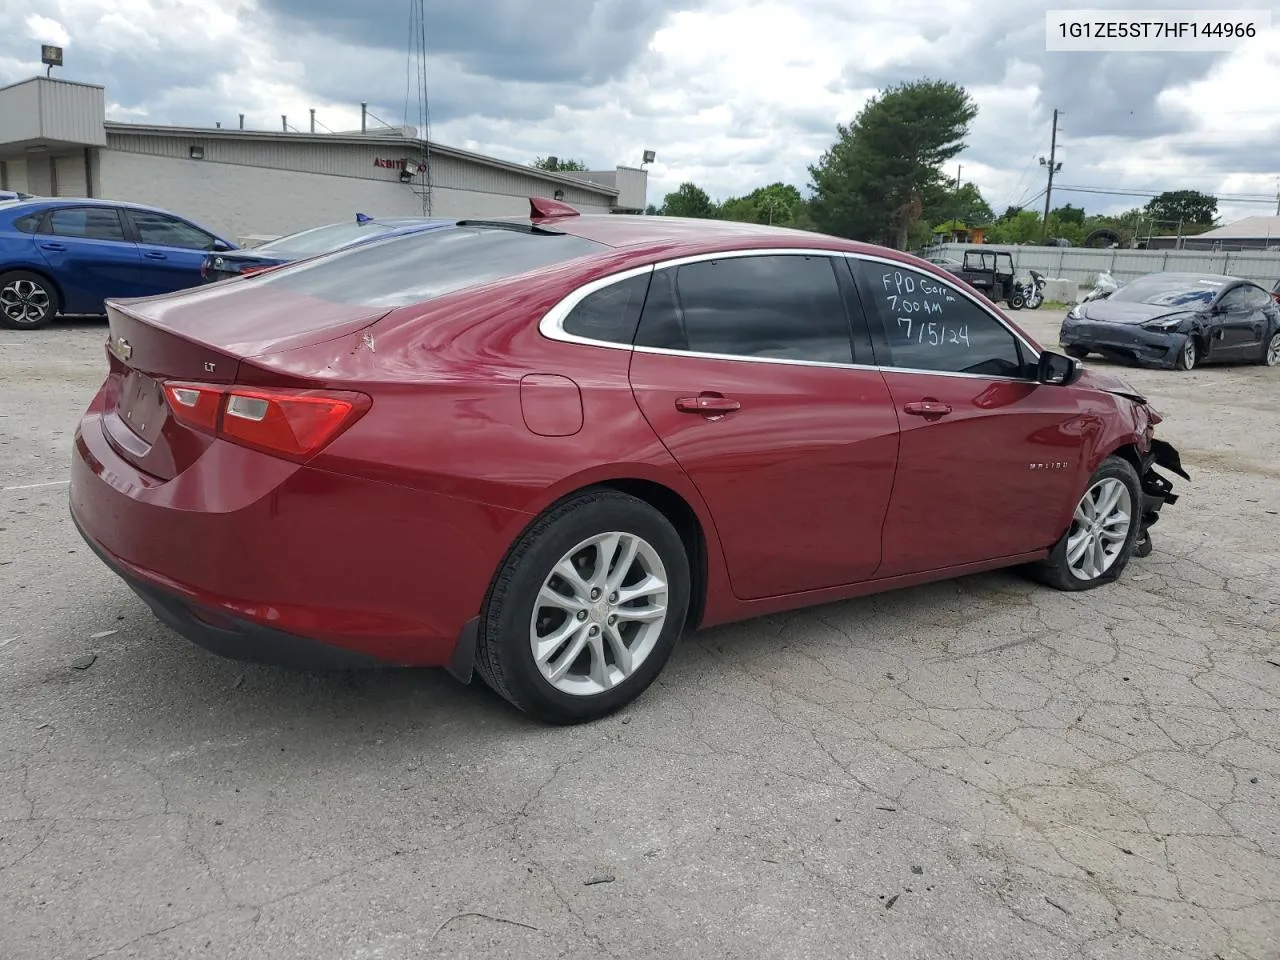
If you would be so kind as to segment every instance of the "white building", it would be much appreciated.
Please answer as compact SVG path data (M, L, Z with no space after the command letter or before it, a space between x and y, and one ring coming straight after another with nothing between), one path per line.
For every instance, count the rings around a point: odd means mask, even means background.
M584 173L555 173L417 139L413 128L332 134L157 126L105 121L105 89L95 85L38 77L0 88L0 188L47 196L85 196L136 202L171 210L231 239L281 235L324 223L349 219L356 211L378 216L492 217L527 213L531 194L560 199L586 213L642 213L646 204L647 170L630 167Z

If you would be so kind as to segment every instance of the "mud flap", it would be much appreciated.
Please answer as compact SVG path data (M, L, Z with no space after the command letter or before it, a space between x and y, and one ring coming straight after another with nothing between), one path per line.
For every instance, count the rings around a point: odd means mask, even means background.
M1182 466L1178 452L1170 443L1152 438L1149 457L1144 460L1144 469L1141 476L1143 499L1139 536L1135 546L1134 556L1141 558L1148 556L1152 551L1150 529L1159 519L1163 505L1176 503L1178 495L1172 493L1173 483L1154 469L1159 466L1187 480L1191 479Z

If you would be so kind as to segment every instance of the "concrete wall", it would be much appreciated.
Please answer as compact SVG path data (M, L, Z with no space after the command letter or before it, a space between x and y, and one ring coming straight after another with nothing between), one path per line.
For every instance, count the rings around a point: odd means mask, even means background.
M1205 251L1101 249L991 245L982 245L983 251L1007 251L1013 256L1015 268L1020 275L1033 268L1050 278L1063 278L1091 287L1099 271L1109 271L1119 283L1148 273L1170 271L1224 274L1254 281L1269 290L1280 276L1280 251L1239 251L1210 253ZM962 260L964 251L974 247L966 244L945 244L935 248L940 255Z
M3 161L4 165L4 172L3 183L0 183L0 188L18 192L31 192L28 188L27 165L25 159L8 159Z
M105 149L100 152L98 194L105 198L137 202L161 207L186 217L231 240L253 234L281 235L327 223L351 219L358 212L383 216L421 216L422 200L414 188L391 179L379 180L167 157ZM444 217L481 217L528 215L528 196L515 196L438 186L434 188L430 215ZM596 205L577 204L583 213L609 213L610 205L605 197Z

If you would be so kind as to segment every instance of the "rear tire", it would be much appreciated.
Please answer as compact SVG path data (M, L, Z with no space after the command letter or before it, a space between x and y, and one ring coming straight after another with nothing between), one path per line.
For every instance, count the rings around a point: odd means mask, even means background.
M1045 560L1026 569L1033 579L1059 590L1075 592L1092 589L1118 579L1133 555L1141 536L1143 495L1137 472L1127 460L1114 455L1107 458L1092 476L1076 507L1070 526Z
M657 677L683 632L690 598L690 564L682 539L666 517L644 501L615 491L597 488L577 493L550 508L527 529L507 555L493 582L483 608L477 642L476 669L489 686L514 705L536 719L555 724L581 723L607 716L637 698Z
M1260 364L1271 367L1280 366L1280 329L1277 329L1263 344L1261 354L1259 361Z
M1021 310L1025 305L1025 299L1023 295L1019 293L1020 294L1014 294L1006 301L1009 308L1013 310Z
M28 330L43 327L51 321L61 308L60 299L57 289L49 280L38 274L23 270L17 270L0 274L0 325L10 329Z

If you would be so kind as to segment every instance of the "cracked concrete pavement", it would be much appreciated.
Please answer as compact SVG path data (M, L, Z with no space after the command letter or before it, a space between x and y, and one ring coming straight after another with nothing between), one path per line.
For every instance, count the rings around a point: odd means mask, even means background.
M491 694L428 671L316 676L222 661L173 637L81 544L67 517L64 486L73 424L102 378L104 325L81 321L27 334L0 331L0 488L0 525L0 956L8 960L175 960L179 958L680 957L1276 960L1280 955L1280 552L1280 429L1275 422L1278 370L1209 367L1189 373L1122 371L1168 417L1160 432L1180 448L1194 480L1154 530L1155 553L1131 565L1122 583L1078 596L1052 592L1007 572L978 576L716 629L685 640L658 684L624 715L579 729L545 729L524 720ZM1057 313L1020 315L1044 343L1056 342Z

